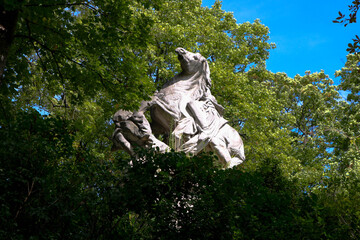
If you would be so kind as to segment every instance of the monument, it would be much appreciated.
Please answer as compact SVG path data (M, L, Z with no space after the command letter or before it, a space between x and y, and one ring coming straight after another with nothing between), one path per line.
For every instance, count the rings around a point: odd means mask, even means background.
M170 150L169 145L172 145L175 151L181 151L188 153L197 154L202 151L214 151L223 165L230 168L243 162L245 159L243 143L241 138L237 131L229 125L223 117L224 108L218 103L210 91L211 85L210 71L207 60L200 53L192 53L182 48L177 48L175 51L181 64L182 72L177 75L165 84L162 88L153 95L150 101L143 101L139 110L133 112L121 110L117 111L113 118L115 125L115 130L112 137L113 143L113 150L121 149L134 156L134 146L138 146L146 148L156 148L161 152L165 152ZM151 125L144 115L145 111L150 111ZM163 141L160 141L156 136L163 135Z

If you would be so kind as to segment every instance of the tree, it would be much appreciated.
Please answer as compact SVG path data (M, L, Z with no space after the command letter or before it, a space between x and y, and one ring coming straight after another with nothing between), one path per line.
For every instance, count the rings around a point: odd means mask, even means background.
M2 90L11 92L10 99L14 99L31 106L37 106L51 112L55 108L66 109L71 105L99 95L99 90L120 101L126 99L130 108L136 106L139 102L138 98L145 98L152 92L151 83L146 77L144 67L145 63L139 55L141 50L146 44L149 27L152 21L149 16L141 15L135 16L134 9L130 9L129 2L125 1L114 3L103 1L49 1L42 3L35 1L22 1L15 4L12 0L4 3L5 10L19 13L17 19L11 23L17 25L13 40L5 39L12 46L8 56L4 56L8 63L2 75ZM14 29L15 25L8 28Z
M357 13L360 7L360 1L358 0L353 0L351 5L348 5L349 10L350 12L348 18L345 17L347 16L339 11L339 16L335 19L337 20L333 20L334 23L339 23L344 24L345 28L348 24L356 23L357 17ZM347 51L350 53L359 53L360 51L360 39L358 35L355 35L355 38L353 39L353 43L354 44L350 43L348 45Z
M18 11L16 10L12 10L11 7L8 11L4 5L4 3L2 3L0 7L1 14L0 17L0 22L1 26L0 33L0 46L1 44L0 53L0 73L1 79L2 81L2 77L6 63L10 46L11 46L13 40L17 19L18 15Z
M153 91L153 84L146 74L146 62L143 58L141 53L146 47L149 40L149 28L152 23L151 15L147 15L136 12L136 4L143 5L141 1L132 6L129 1L119 1L115 3L107 1L47 1L46 3L37 1L24 1L18 2L6 1L3 6L10 11L17 11L16 31L12 42L8 41L11 46L7 61L7 66L2 75L1 94L1 103L3 107L4 117L8 116L16 109L35 107L42 110L47 114L59 116L71 121L70 127L77 132L77 144L79 151L94 147L96 141L100 149L109 148L110 142L108 138L111 134L111 128L109 122L110 117L116 108L132 109L136 108L142 99L146 99ZM1 124L6 124L6 119L2 118ZM149 9L152 5L144 1ZM93 138L95 132L99 137Z

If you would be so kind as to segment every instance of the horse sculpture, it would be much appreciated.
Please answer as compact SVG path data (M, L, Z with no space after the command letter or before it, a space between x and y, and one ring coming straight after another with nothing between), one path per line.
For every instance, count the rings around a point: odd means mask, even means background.
M174 147L176 151L183 151L187 153L197 154L202 151L214 151L222 163L226 167L232 167L241 163L245 160L244 149L242 139L236 130L231 127L223 117L224 108L218 103L210 91L211 83L209 66L206 59L198 53L192 53L182 48L177 48L175 51L181 64L182 72L177 75L171 80L163 86L161 90L155 93L151 101L143 102L139 110L133 113L134 116L141 116L142 122L146 122L145 127L141 127L141 124L136 124L138 131L137 138L142 139L139 144L146 147L152 146L159 147L160 151L163 152L169 149L167 145L154 137L159 134L171 136L175 140ZM127 132L124 123L123 128L118 124L113 135L114 142L118 146L131 146L131 144L136 144L134 140L130 141L122 133ZM150 128L143 114L143 113L149 109L152 122ZM130 115L126 119L136 123ZM149 137L143 137L142 135L151 136ZM125 140L129 141L124 145ZM129 149L127 152L132 153ZM131 133L128 138L131 138Z

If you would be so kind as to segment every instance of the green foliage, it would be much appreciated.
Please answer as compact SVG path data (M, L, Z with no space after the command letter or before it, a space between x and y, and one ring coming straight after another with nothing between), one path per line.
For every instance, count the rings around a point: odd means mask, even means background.
M347 204L357 200L353 197L346 202L342 201L344 208L340 210L336 207L327 205L332 203L320 198L323 195L309 195L299 192L296 182L287 180L279 167L279 160L267 159L257 171L249 171L240 166L236 169L220 170L213 165L214 156L204 155L188 157L181 153L158 154L154 151L146 152L139 152L140 160L132 159L132 164L119 158L113 161L102 162L86 153L71 161L51 163L51 157L38 157L37 166L26 163L9 166L9 162L13 161L12 156L5 158L1 165L2 173L1 178L3 191L1 196L3 209L1 231L2 236L14 239L30 238L81 239L87 238L102 239L116 238L127 239L247 239L284 239L290 236L296 240L305 236L316 239L350 237L356 233L356 229L337 221L336 216L347 210ZM347 212L345 220L356 224L357 212ZM19 136L19 150L29 148L24 139ZM40 140L43 135L43 131L32 132L32 137ZM15 144L6 141L1 150ZM41 122L51 120L40 120L32 126L35 130ZM31 114L23 120L33 119L36 114ZM10 191L14 187L23 190L18 192ZM27 130L20 120L22 128L21 133ZM36 155L27 155L33 159Z
M0 205L0 238L9 239L287 239L356 239L360 233L359 172L359 60L357 54L349 55L344 68L336 73L343 81L337 88L323 71L290 78L284 73L272 73L266 69L266 60L275 44L269 43L269 29L258 21L238 24L232 14L221 9L221 2L216 0L212 8L201 7L201 1L148 1L144 0L128 1L37 1L23 1L4 1L4 9L18 12L16 30L0 85ZM180 70L174 51L179 46L199 53L208 59L212 81L212 93L225 108L225 118L243 136L247 161L234 169L220 170L216 163L216 157L211 155L186 156L182 153L157 154L153 151L138 151L139 160L133 159L121 152L112 153L110 137L113 130L111 116L117 109L133 110ZM347 102L340 99L339 90L348 92ZM34 109L43 110L46 115L41 115Z
M149 30L149 25L153 21L147 16L136 16L129 5L129 1L110 2L106 1L94 1L75 3L69 2L47 1L47 3L40 3L36 1L28 1L21 6L17 29L5 75L7 82L21 87L19 97L28 96L27 100L36 101L30 103L37 104L50 110L52 105L58 105L77 104L87 98L93 98L105 90L111 97L121 101L125 99L135 101L139 98L143 98L151 92L151 86L145 74L145 63L139 56L139 51L144 48ZM53 102L56 95L63 96L62 102L57 104Z

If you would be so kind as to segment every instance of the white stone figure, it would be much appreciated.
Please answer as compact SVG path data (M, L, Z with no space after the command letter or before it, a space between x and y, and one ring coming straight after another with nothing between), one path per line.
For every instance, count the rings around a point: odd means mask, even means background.
M223 112L224 108L218 104L215 98L210 91L211 83L209 66L206 59L198 53L191 53L182 48L177 48L175 51L181 64L182 72L177 75L162 87L162 89L154 94L151 101L142 103L139 111L142 115L144 126L138 125L139 129L147 129L142 132L148 132L153 140L142 145L147 146L151 144L166 149L152 133L168 135L170 139L174 139L174 147L176 151L181 151L196 154L202 151L214 151L222 162L225 167L232 167L239 164L245 160L243 144L242 140L236 130L231 127L223 117ZM120 146L131 154L132 149L127 147L131 142L137 142L132 139L128 143L123 139L128 140L135 135L142 139L141 134L133 133L124 135L129 127L124 126L124 130L120 127L114 132L113 139L118 139L114 142L121 142ZM148 123L143 114L149 107L152 121L151 128L149 127ZM120 115L126 115L122 111Z
M120 110L114 114L113 120L115 124L115 130L112 137L113 145L112 150L115 151L121 149L125 151L130 155L135 156L134 145L147 148L158 148L160 152L164 153L170 150L170 149L167 145L156 138L152 133L150 125L148 121L144 115L142 111L130 113L130 111Z

